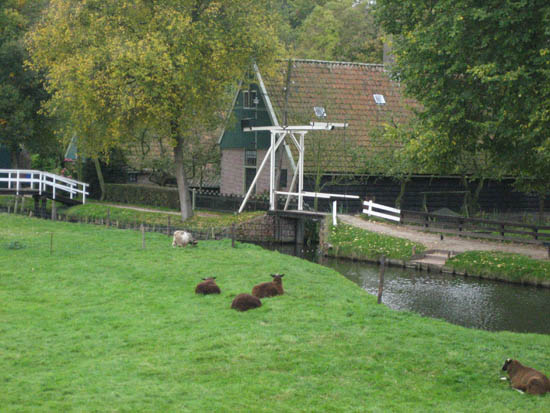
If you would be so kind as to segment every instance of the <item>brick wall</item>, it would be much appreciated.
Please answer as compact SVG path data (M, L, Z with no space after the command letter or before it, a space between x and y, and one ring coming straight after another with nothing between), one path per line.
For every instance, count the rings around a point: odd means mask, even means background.
M222 150L221 163L221 169L220 192L223 194L244 194L244 149L240 148L238 149L226 149Z
M295 220L278 217L271 215L266 215L247 222L240 225L236 228L236 237L239 241L260 242L294 242L296 235L296 225Z
M225 194L235 194L244 195L248 188L244 188L245 173L244 170L244 149L241 148L237 149L222 149L220 193ZM261 173L256 185L256 194L269 193L270 171L270 160L268 160ZM282 189L287 190L292 178L292 173L286 153L283 157L281 169L287 169L287 186ZM268 150L257 150L257 169L260 166Z

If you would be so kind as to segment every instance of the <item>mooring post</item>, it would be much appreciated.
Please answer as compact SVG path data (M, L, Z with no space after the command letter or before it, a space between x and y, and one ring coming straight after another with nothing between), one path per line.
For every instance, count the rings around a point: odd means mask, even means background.
M385 256L381 256L380 260L380 264L379 281L378 292L377 303L381 305L382 299L384 281L385 263Z

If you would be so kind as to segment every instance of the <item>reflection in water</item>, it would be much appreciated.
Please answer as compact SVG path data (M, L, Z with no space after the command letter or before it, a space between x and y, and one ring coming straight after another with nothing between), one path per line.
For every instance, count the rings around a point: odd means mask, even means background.
M391 267L386 267L385 272L385 280L383 298L383 303L396 310L408 310L427 316L444 319L452 323L475 328L496 331L503 330L550 334L550 289L522 286L474 278L421 272ZM356 283L371 294L376 295L378 290L379 267L372 264L327 258L318 258L314 250L303 250L292 245L278 245L268 248L307 259L334 269Z

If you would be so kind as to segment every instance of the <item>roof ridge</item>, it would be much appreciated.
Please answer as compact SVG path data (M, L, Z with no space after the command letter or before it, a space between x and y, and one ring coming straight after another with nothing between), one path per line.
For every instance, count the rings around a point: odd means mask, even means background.
M284 59L283 61L293 60L292 62L304 63L321 64L336 65L349 66L358 66L378 68L385 68L384 64L378 63L366 63L356 62L334 61L321 60L309 59L296 59L293 58L289 59Z

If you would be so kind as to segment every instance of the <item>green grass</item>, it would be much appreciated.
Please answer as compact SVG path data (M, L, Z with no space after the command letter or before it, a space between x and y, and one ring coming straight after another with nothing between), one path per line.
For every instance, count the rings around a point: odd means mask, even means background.
M351 258L361 260L374 261L378 260L383 255L387 258L392 259L407 260L411 258L414 245L417 254L426 249L422 244L404 239L389 236L372 232L345 224L339 223L338 227L331 225L328 232L328 242L333 247L327 251L328 256Z
M500 380L502 362L509 356L548 372L550 336L476 331L405 312L397 312L376 304L374 298L331 269L244 243L233 249L229 241L204 241L195 248L171 249L169 237L148 232L145 250L141 248L141 233L82 224L71 224L0 214L0 354L1 412L59 411L320 412L420 412L433 411L472 412L545 411L550 409L550 398L521 395ZM234 295L251 290L252 285L268 279L271 272L285 272L283 296L265 299L261 308L244 313L229 309ZM217 276L223 294L217 296L195 296L194 287L203 276ZM17 241L21 248L8 248ZM49 252L53 233L53 251Z
M447 261L446 265L458 270L465 271L470 274L490 278L495 278L517 283L524 283L539 284L550 281L550 261L537 260L529 257L517 254L498 252L487 252L474 251L463 253Z
M221 212L197 210L192 218L182 223L179 215L173 214L174 210L147 206L131 206L145 209L156 210L161 212L149 212L126 208L127 204L116 206L110 203L103 203L92 200L83 205L67 207L57 202L57 213L82 219L110 219L113 223L117 221L122 224L139 224L167 226L169 221L172 228L178 227L199 230L204 229L226 227L248 221L265 213L264 211L244 212L240 214L236 214L229 212ZM0 196L0 207L14 207L14 196ZM25 209L34 209L33 199L26 198L25 203ZM46 210L50 214L52 201L48 199Z
M87 217L92 218L107 218L108 214L112 222L119 220L120 223L128 223L141 222L151 225L167 225L169 219L171 226L181 226L187 228L193 228L200 229L214 227L224 227L229 226L234 223L238 224L264 214L264 211L246 212L237 215L229 212L195 211L195 215L183 224L179 215L170 214L168 210L164 212L147 212L124 208L124 206L117 207L97 202L91 202L86 204L72 207L67 210L66 214L73 217L83 218ZM153 207L144 207L142 208L157 209Z

